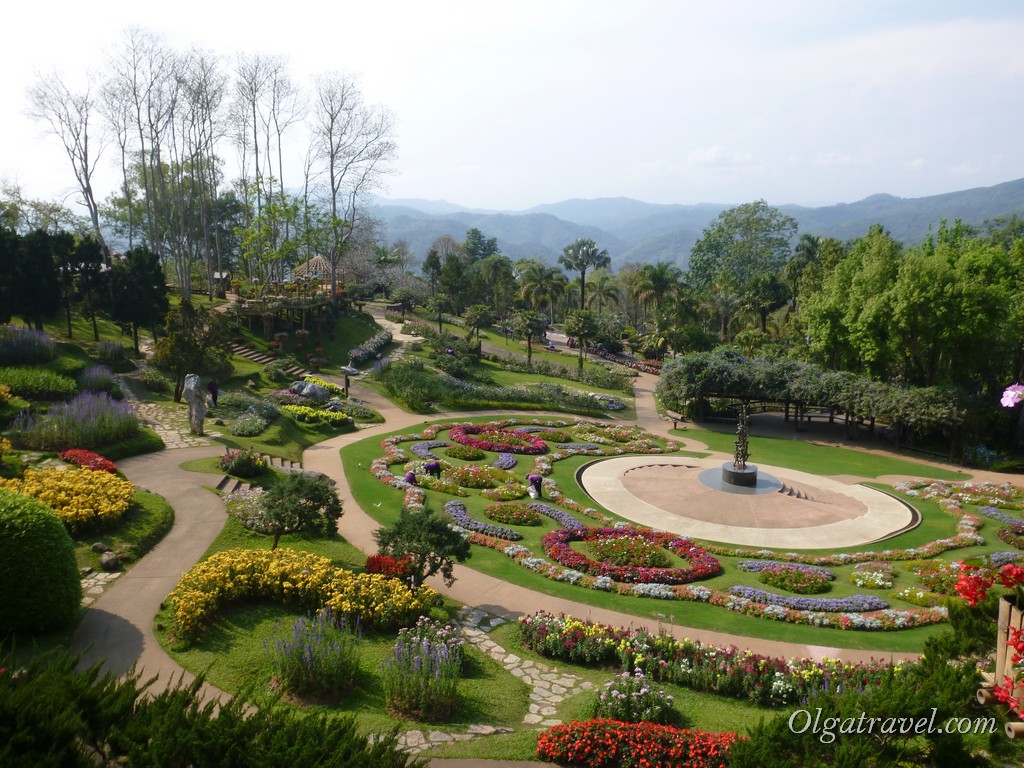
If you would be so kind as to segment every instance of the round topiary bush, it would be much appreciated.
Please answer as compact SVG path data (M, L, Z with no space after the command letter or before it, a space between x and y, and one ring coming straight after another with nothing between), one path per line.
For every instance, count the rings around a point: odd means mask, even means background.
M33 498L0 489L0 592L4 597L0 602L0 635L15 633L37 633L70 625L76 620L81 600L81 585L72 541L65 527L50 508Z

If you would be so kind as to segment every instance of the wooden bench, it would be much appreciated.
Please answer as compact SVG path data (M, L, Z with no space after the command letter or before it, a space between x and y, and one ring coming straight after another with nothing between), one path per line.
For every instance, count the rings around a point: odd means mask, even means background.
M673 429L678 429L678 423L686 419L680 414L676 412L670 410L666 410L666 416L673 421Z

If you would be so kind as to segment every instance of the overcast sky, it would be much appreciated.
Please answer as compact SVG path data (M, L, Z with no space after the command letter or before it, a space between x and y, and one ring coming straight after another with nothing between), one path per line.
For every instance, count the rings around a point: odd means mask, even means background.
M657 203L741 203L763 198L771 205L849 203L879 192L915 198L1024 178L1024 3L1013 0L972 3L930 0L739 2L700 0L474 0L248 3L184 0L171 3L59 0L50 3L24 2L4 12L7 33L0 54L0 180L17 183L28 197L59 200L74 189L69 164L57 140L27 116L26 90L39 75L57 70L69 83L98 82L106 59L131 25L153 31L175 48L197 47L224 55L228 65L238 52L284 55L300 85L318 72L337 71L355 75L366 100L386 106L396 117L397 160L384 192L388 197L445 200L468 207L515 210L566 199L624 196ZM102 198L116 185L116 152L107 150L98 179Z

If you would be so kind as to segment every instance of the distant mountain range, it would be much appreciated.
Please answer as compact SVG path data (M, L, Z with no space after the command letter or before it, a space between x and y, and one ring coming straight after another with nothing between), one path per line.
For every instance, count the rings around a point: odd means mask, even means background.
M406 240L415 258L421 261L435 240L446 234L461 242L470 228L478 228L487 238L495 237L503 253L512 259L533 258L553 264L565 246L581 236L591 238L609 253L615 270L630 262L647 263L669 261L686 268L691 249L709 223L732 205L718 204L682 205L652 204L628 198L573 199L519 211L494 211L466 208L443 201L379 198L372 213L386 224L387 241ZM799 232L848 240L864 235L872 225L881 224L897 239L911 246L920 243L936 230L943 219L978 226L991 219L1015 215L1024 217L1024 178L992 186L920 198L902 198L880 193L854 203L812 208L792 205L774 206L799 222Z

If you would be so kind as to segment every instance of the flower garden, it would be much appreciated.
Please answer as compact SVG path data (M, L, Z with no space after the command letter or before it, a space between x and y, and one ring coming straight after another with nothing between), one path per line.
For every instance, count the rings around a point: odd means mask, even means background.
M379 443L382 453L368 467L376 480L402 493L402 504L415 511L430 503L442 508L473 544L506 557L533 574L580 589L624 597L701 603L760 621L741 625L744 631L765 636L756 624L767 620L811 628L892 633L940 624L948 617L942 600L953 594L958 559L983 555L1005 564L1023 556L1004 545L1018 535L1024 541L1021 490L1006 487L914 481L900 484L893 489L925 510L929 524L880 546L862 546L840 551L787 552L692 541L673 534L646 529L586 503L573 473L588 457L674 452L678 446L634 428L587 420L504 419L480 423L433 424L417 433L392 435ZM541 475L543 500L528 500L526 474ZM624 602L619 609L645 617L657 612ZM996 536L986 537L979 532L988 520L1000 526ZM439 464L440 477L431 476L424 468L429 460ZM494 563L478 557L474 566L499 571ZM464 459L466 446L477 451ZM556 472L565 463L571 469Z

